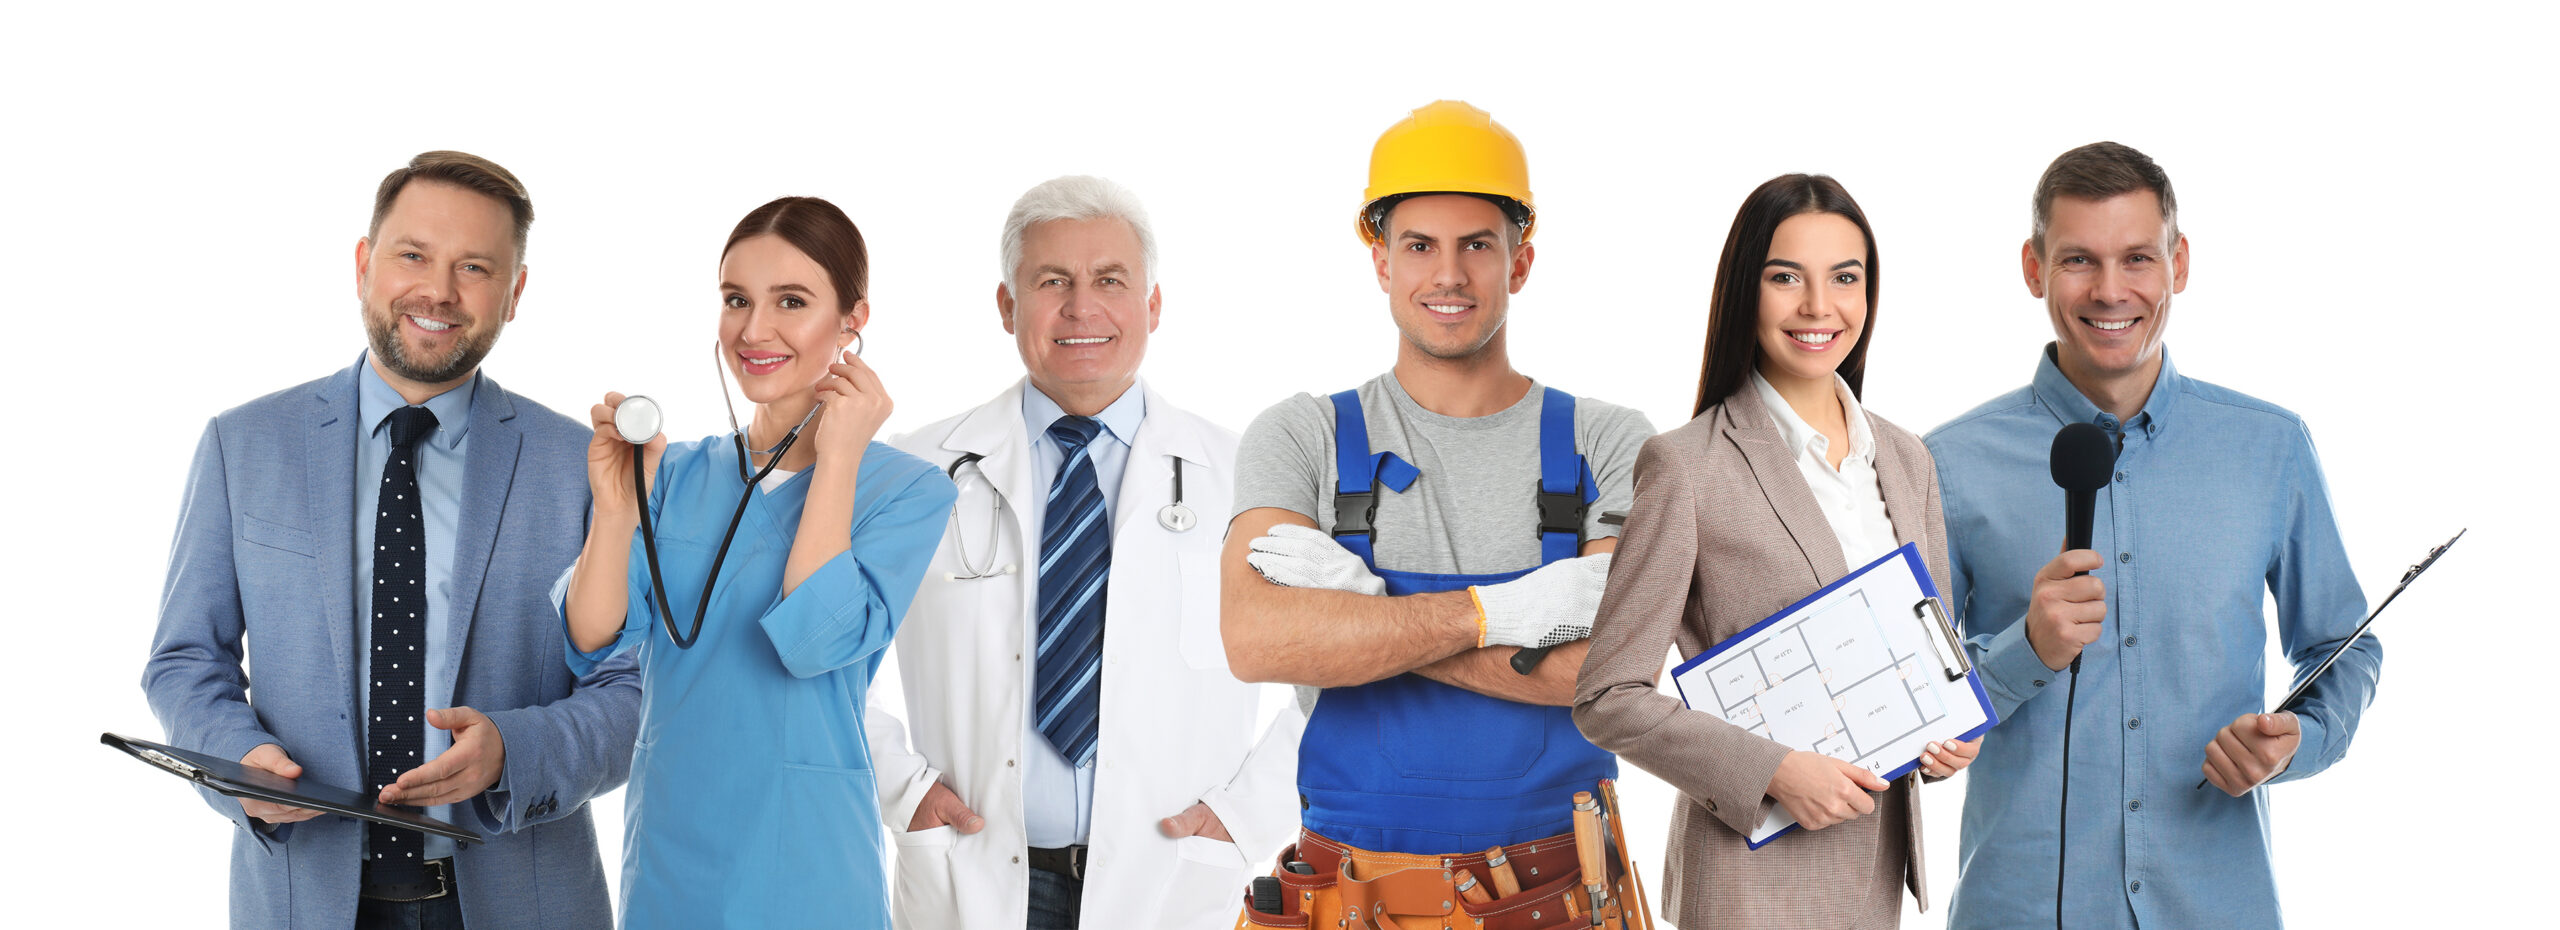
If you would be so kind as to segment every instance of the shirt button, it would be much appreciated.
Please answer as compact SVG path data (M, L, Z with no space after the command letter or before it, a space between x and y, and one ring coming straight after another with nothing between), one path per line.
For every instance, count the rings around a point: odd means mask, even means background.
M2142 802L2139 799L2128 801L2128 810L2133 811L2140 811L2142 807Z
M2141 720L2137 717L2129 719L2128 726L2131 729L2138 729L2141 725Z
M2133 635L2129 635L2124 638L2123 645L2128 648L2136 646L2138 642L2138 636Z
M1015 760L1008 759L1005 764L1009 767L1015 767Z
M2044 680L2033 680L2033 685L2040 688L2046 686L2047 682Z
M1019 864L1021 860L1019 856L1011 856L1011 862L1015 864Z
M2130 883L2130 891L2137 894L2141 891L2141 882L2137 880Z
M2115 474L2114 479L2115 483L2129 483L2129 473L2120 471Z
M2120 555L2120 562L2125 563L2130 563L2133 559L2131 552L2122 552Z

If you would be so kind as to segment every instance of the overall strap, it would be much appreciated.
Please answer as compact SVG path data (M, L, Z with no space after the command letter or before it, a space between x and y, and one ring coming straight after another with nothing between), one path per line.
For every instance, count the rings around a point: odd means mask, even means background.
M1364 414L1355 388L1330 395L1336 412L1335 439L1338 479L1333 536L1340 545L1374 565L1373 536L1379 485L1401 493L1419 477L1418 469L1391 453L1371 454Z
M1575 448L1575 399L1566 392L1550 387L1545 388L1538 431L1541 462L1538 489L1541 560L1543 564L1578 556L1588 507L1598 494L1586 460Z

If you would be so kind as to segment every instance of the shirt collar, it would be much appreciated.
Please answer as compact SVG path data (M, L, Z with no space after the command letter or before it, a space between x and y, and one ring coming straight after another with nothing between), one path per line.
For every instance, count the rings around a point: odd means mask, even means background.
M1810 454L1820 457L1827 463L1829 439L1801 418L1755 367L1749 377L1762 402L1768 409L1788 447L1800 456ZM1834 372L1835 393L1842 406L1848 428L1850 448L1843 462L1852 457L1871 464L1874 454L1873 436L1862 407L1844 379Z
M1145 413L1143 396L1145 392L1143 381L1133 380L1131 386L1116 400L1094 417L1104 428L1105 433L1124 445L1130 445ZM1023 419L1030 438L1035 445L1045 438L1048 430L1056 421L1068 415L1059 404L1026 379L1022 394Z
M2113 415L2100 410L2059 370L2056 343L2048 343L2040 356L2037 370L2032 381L2032 389L2039 401L2063 423L2088 422L2115 432L2120 429L2141 431L2146 437L2155 436L2166 420L2174 417L2178 401L2184 395L2183 380L2166 348L2162 348L2162 363L2158 377L2141 411L2134 416L2129 424L2119 424Z
M463 442L469 427L469 413L480 376L476 370L462 385L429 398L423 405L435 415L438 426L434 435L427 440L448 450L456 449ZM387 419L392 412L410 404L374 370L369 355L359 366L359 420L368 436L387 429Z

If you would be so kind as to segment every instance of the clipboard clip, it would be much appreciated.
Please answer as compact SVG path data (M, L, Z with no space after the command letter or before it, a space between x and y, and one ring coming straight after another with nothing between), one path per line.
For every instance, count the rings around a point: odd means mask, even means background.
M1914 617L1931 628L1930 640L1949 682L1962 681L1973 668L1970 660L1947 618L1939 597L1925 597L1913 605Z
M147 762L151 763L191 780L200 780L202 772L198 767L172 756L152 749L141 747L133 747L133 754Z

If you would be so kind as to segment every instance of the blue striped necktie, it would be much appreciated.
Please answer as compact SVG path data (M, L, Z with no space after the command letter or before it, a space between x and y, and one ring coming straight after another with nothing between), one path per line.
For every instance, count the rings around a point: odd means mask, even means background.
M1092 762L1098 742L1099 691L1111 539L1109 520L1088 447L1101 433L1101 423L1089 417L1069 416L1057 420L1046 432L1065 458L1045 504L1038 577L1038 630L1035 708L1040 731L1070 763L1080 768Z

